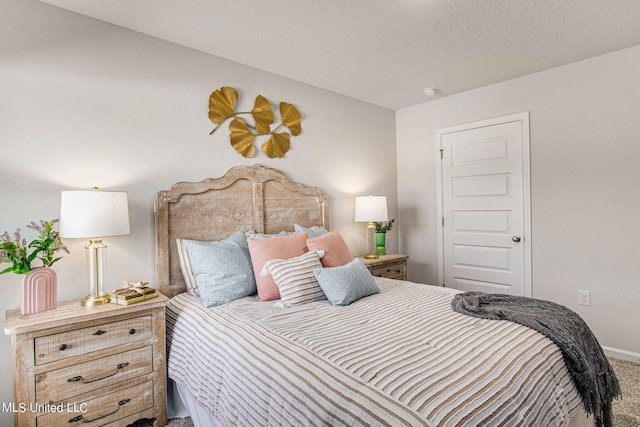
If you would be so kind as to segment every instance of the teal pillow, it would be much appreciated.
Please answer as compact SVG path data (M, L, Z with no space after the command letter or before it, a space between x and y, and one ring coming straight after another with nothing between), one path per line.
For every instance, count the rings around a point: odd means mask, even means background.
M309 238L313 238L318 237L327 233L329 232L326 228L319 226L313 226L308 228L297 224L294 224L294 229L295 233L304 233L306 232L308 234Z
M329 268L322 268L314 269L313 272L317 279L319 285L325 294L330 303L335 306L346 306L357 300L367 296L379 293L379 289L377 286L373 277L365 265L356 257L354 260L347 264L342 266Z
M207 307L220 305L233 300L256 293L256 285L252 266L243 249L237 244L229 241L215 242L204 242L184 239L183 244L186 248L193 273L202 303Z

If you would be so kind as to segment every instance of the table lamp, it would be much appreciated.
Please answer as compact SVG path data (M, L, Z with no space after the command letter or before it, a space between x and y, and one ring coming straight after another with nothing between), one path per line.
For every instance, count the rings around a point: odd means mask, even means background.
M374 222L384 221L388 221L387 204L387 200L385 196L376 196L371 195L367 196L356 197L355 214L355 222L368 222L367 228L368 248L369 253L364 256L367 259L376 259L380 257L376 254L375 241L375 226Z
M60 227L60 236L64 238L89 238L89 244L86 248L89 256L89 295L80 301L82 306L95 306L110 303L110 296L104 292L105 275L104 271L107 247L102 241L102 237L129 234L130 230L127 194L123 192L114 192L100 191L96 186L90 191L63 191L61 198Z

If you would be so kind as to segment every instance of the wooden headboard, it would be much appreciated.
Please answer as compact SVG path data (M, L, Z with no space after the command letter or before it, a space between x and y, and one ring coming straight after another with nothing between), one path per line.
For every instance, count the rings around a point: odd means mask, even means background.
M294 223L307 227L318 225L329 229L328 198L320 189L292 182L279 170L255 165L250 167L238 166L231 169L222 177L195 182L178 182L169 189L158 192L156 206L157 289L165 295L171 297L185 291L186 287L181 271L175 242L177 238L211 241L222 240L238 230L246 231L253 230L259 233L277 233L283 230L292 231Z

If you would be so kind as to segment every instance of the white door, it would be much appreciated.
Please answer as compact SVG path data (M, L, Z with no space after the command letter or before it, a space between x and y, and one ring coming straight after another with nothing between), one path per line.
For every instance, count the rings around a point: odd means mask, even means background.
M527 113L439 130L437 134L441 159L441 206L442 222L441 239L442 277L444 286L464 290L531 296L530 261L529 162L528 125Z

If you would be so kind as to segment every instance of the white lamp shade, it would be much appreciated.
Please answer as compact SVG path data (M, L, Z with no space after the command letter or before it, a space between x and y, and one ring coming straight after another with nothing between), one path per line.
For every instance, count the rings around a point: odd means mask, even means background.
M61 198L60 225L60 236L66 238L93 238L129 234L130 230L127 194L123 192L89 191L63 191Z
M356 197L355 214L355 221L360 222L371 222L386 221L388 220L387 205L387 200L385 196L370 196Z

